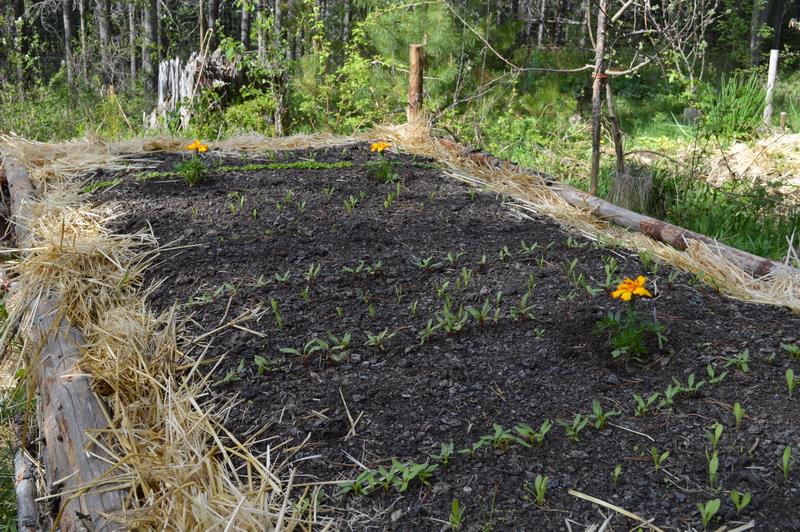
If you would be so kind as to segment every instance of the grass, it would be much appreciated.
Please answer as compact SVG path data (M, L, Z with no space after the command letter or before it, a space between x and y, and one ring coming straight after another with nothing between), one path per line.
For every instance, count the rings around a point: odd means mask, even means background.
M116 179L106 180L90 183L83 187L81 190L82 193L90 194L96 192L97 190L109 188L116 186L122 183L122 178L114 178Z
M352 168L353 162L343 161L331 163L312 161L298 161L286 163L257 163L240 166L232 165L224 165L216 167L216 171L223 172L241 171L244 172L266 170L282 170L295 169L316 170Z

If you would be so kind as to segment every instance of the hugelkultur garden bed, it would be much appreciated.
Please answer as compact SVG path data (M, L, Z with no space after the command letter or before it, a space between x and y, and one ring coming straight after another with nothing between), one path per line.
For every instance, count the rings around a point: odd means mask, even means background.
M129 233L150 225L164 250L147 275L159 284L148 300L159 311L177 305L207 364L219 409L234 399L224 424L238 438L291 461L297 483L326 482L322 505L339 509L343 526L358 530L437 530L461 519L465 530L551 530L599 524L614 513L612 525L635 526L640 522L608 509L613 504L664 530L703 529L700 505L719 498L720 506L708 527L734 527L754 520L757 530L798 530L800 490L800 389L790 397L787 369L800 374L800 318L789 310L728 299L695 277L631 252L571 234L549 219L522 216L502 204L503 199L446 177L435 161L387 152L395 178L376 179L365 165L378 158L365 143L334 148L271 153L255 158L203 155L211 169L207 180L189 188L173 170L183 154L148 155L149 169L94 176L86 201L120 203L124 212L116 230ZM663 324L667 340L661 347L650 337L641 360L612 356L607 334L593 335L598 320L626 305L609 296L623 278L644 275L653 297L636 300L636 311ZM734 507L733 490L752 500L740 512ZM594 505L580 494L598 498L606 504Z

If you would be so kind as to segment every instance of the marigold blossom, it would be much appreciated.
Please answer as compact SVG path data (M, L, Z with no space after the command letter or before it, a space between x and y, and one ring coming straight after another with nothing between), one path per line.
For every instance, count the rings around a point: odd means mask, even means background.
M380 141L372 144L369 151L374 152L382 153L387 149L391 147L391 145L390 144L384 141Z
M647 280L646 276L639 276L634 280L626 277L618 286L616 290L611 294L613 298L625 301L630 301L634 296L645 297L652 297L652 294L644 287Z
M199 140L195 140L192 144L186 146L186 149L190 151L195 151L200 153L204 153L208 151L208 145L204 144Z

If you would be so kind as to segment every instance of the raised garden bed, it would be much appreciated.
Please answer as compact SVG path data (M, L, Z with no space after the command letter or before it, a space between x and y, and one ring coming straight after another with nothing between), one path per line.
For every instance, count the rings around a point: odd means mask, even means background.
M241 440L253 439L257 448L302 446L291 457L301 482L363 479L356 491L369 491L369 476L378 483L371 494L340 493L343 486L327 486L325 505L356 510L341 516L354 529L432 530L447 525L456 498L467 529L527 530L564 528L565 518L582 526L605 521L597 507L569 492L575 490L637 514L662 529L703 528L697 504L719 498L722 504L713 524L755 522L758 530L798 530L796 502L800 496L800 465L794 464L785 479L781 464L786 447L800 457L800 389L790 399L785 370L800 374L800 360L789 353L799 342L800 318L785 309L743 303L722 296L699 280L620 249L599 245L567 232L549 220L520 218L495 197L446 178L433 161L392 154L400 185L368 178L369 146L359 146L269 154L257 159L207 158L215 169L206 182L190 188L172 171L181 155L164 155L152 160L153 170L95 176L87 201L120 202L124 212L117 230L134 231L150 223L161 245L176 243L149 272L151 281L165 280L153 291L149 302L160 311L177 304L190 319L187 330L196 338L220 327L226 332L203 353L212 369L217 403L238 399L225 424ZM639 362L613 360L605 338L591 334L597 321L620 304L609 295L621 277L647 275L655 298L638 303L667 327L668 343ZM429 477L383 488L381 468L391 472L392 461L436 465ZM454 314L462 306L469 317L458 332L447 334L442 326L421 342L428 321L435 325L448 297ZM513 428L524 423L537 430L547 418L554 424L541 446L528 442ZM706 435L717 421L725 428L716 446L719 465L714 485L707 469L713 446ZM572 422L577 414L588 417L575 442L558 421ZM597 400L604 411L621 411L598 430L591 404ZM752 502L738 514L728 494L732 490L752 494ZM635 415L634 393L645 398L660 393L645 415ZM543 503L534 502L537 474L549 478ZM465 308L481 309L487 302L490 316L482 326ZM680 387L671 405L658 406L669 387ZM455 448L446 465L436 456L449 441ZM650 449L670 453L656 468ZM745 411L737 428L733 408L737 401ZM638 522L616 515L613 522L634 525ZM258 308L257 317L230 324ZM724 379L712 385L708 368ZM688 391L691 375L700 388Z

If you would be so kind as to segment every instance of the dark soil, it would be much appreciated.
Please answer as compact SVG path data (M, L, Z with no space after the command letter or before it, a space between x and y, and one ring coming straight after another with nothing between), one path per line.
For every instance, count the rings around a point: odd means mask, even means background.
M599 508L568 493L571 488L634 512L665 530L702 529L697 504L717 498L723 503L712 526L755 520L757 530L800 530L800 463L784 478L780 463L786 445L800 457L800 389L789 399L784 372L792 366L800 378L800 362L780 346L799 342L800 318L786 309L736 302L693 278L620 249L604 247L567 232L548 219L521 219L492 195L473 191L445 176L432 162L389 154L403 183L400 197L386 209L383 200L397 187L367 178L368 145L289 153L253 160L225 159L227 165L273 161L353 161L353 168L213 172L205 183L190 189L176 176L137 182L133 171L116 187L95 192L91 200L121 202L126 213L118 230L131 232L150 224L160 242L198 245L165 253L149 273L152 281L166 279L150 298L154 308L165 309L177 303L195 322L189 330L198 335L259 306L262 317L225 330L206 356L223 358L214 375L219 402L240 397L226 424L238 438L257 437L259 450L280 442L306 443L293 459L304 481L353 479L366 468L390 467L392 457L404 462L432 462L442 443L455 442L456 453L423 484L416 480L401 494L395 487L365 496L329 494L329 505L356 509L371 519L346 513L341 527L362 530L438 530L447 524L453 499L458 498L467 530L557 530L604 522ZM654 299L637 301L637 307L667 326L668 343L640 361L613 361L605 337L593 336L594 322L622 304L610 297L602 262L612 257L621 264L612 279L647 274ZM481 326L471 317L463 331L449 336L440 329L422 346L418 333L444 306L436 290L445 282L455 310L461 305L479 307L502 291L502 318ZM707 365L729 373L720 385L704 384L695 394L679 393L673 405L635 417L633 395L663 394L675 377L685 384L690 374L708 382ZM525 422L537 429L546 418L554 423L542 446L490 445L470 454L457 453L494 431L494 423L508 429ZM329 332L339 337L352 333L351 347L338 362L318 350L306 359L279 351L319 338L327 341ZM591 421L573 442L556 420L572 420L576 413L591 415L593 400L622 414L600 430ZM710 486L706 454L712 451L706 434L716 421L726 427L718 446L720 491ZM513 319L508 313L529 288L535 282L530 300L532 319ZM550 477L544 503L537 506L528 490L538 474ZM738 515L728 494L732 490L752 493L752 503ZM385 330L391 335L383 349L367 346L367 334ZM726 363L745 349L750 354L747 372ZM181 155L165 155L153 163L169 173ZM374 275L342 271L360 265L383 265ZM671 453L658 471L651 457L652 448ZM746 413L737 430L732 406L739 401ZM612 523L622 530L637 523L617 515ZM598 292L591 296L577 279L581 273ZM313 283L304 278L313 263L321 267ZM350 215L343 204L348 197L361 198ZM270 299L277 303L284 326L277 326ZM521 251L521 241L539 246L529 256ZM466 289L461 283L462 269L473 273ZM419 268L417 261L433 256L431 268ZM353 437L344 401L356 425ZM611 480L616 464L622 467L617 481ZM505 246L512 256L500 259ZM329 200L325 188L335 187Z

